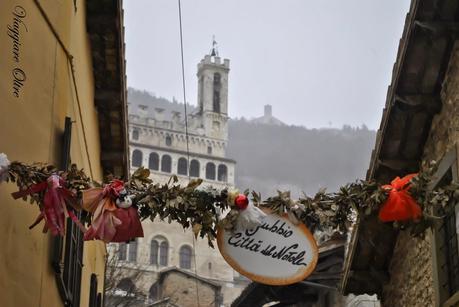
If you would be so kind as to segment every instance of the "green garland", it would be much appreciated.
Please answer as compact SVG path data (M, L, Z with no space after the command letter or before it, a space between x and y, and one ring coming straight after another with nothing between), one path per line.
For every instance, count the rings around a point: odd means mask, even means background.
M133 204L137 206L140 218L153 220L158 217L169 222L175 221L181 224L184 229L191 227L196 236L206 237L210 246L215 238L217 229L220 225L228 229L234 227L239 211L231 201L231 192L209 188L200 189L202 179L192 180L185 186L179 185L177 177L173 175L167 184L152 183L149 170L141 168L134 172L126 185L127 193L133 196ZM287 213L292 221L305 223L311 231L320 230L326 231L331 230L345 232L358 215L362 219L377 212L387 198L387 191L374 181L359 181L342 186L337 192L329 193L322 189L312 197L304 196L296 200L291 199L289 192L278 192L279 195L262 200L261 195L251 191L251 198L255 206L267 208L279 214ZM394 222L394 226L410 230L413 235L422 235L436 217L432 213L434 208L438 208L444 213L450 200L459 200L459 186L455 183L433 190L427 189L435 169L435 163L425 167L423 171L411 180L410 193L423 210L422 218L416 221ZM12 162L8 168L9 176L7 180L15 182L21 191L44 181L52 174L57 174L65 180L68 189L72 191L81 199L82 191L101 184L90 180L82 170L72 165L68 171L58 171L54 166L45 164L35 164L29 165L19 162ZM43 208L43 191L23 198ZM224 219L220 219L218 212L224 212L230 210ZM249 190L243 193L249 196ZM107 182L114 178L107 178Z

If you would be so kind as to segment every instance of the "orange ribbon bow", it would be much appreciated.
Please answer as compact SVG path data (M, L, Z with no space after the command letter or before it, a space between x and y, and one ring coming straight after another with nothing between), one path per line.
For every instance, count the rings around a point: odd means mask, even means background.
M418 174L409 174L402 178L397 177L392 181L390 185L384 185L383 188L389 192L389 195L379 212L379 219L384 222L397 221L416 220L420 218L422 214L421 208L412 197L409 193L410 185L410 180Z

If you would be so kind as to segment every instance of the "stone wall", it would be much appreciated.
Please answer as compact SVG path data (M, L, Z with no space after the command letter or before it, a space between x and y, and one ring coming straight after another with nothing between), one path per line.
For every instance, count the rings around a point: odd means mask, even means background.
M401 231L398 237L390 268L391 279L389 284L385 287L382 300L383 306L399 307L416 306L423 306L430 307L434 306L434 293L432 271L431 242L431 235L427 234L425 239L412 238L409 233Z
M390 281L383 290L383 306L399 307L406 306L436 306L435 286L433 280L432 241L432 232L428 230L424 239L413 238L406 232L400 232L396 244L390 268ZM459 44L455 44L445 79L442 85L441 95L442 105L442 111L434 117L430 133L424 149L423 161L441 160L443 156L459 142Z
M170 297L170 302L178 306L188 307L201 306L218 306L217 302L219 294L219 290L216 288L210 285L179 273L171 272L165 278L161 286L161 297L163 298Z
M167 128L159 127L156 122L152 122L147 118L142 118L136 115L130 115L129 119L130 123L129 128L130 142L140 144L173 149L175 150L186 151L187 147L185 129L180 129L172 126L171 122L160 122L164 124L170 123L170 127ZM204 135L204 131L203 128L198 128L194 132L190 127L189 136L188 148L190 152L199 154L208 155L208 147L212 147L212 151L211 156L220 157L226 157L226 149L228 141L227 132L221 140ZM166 145L166 136L171 137L171 146ZM138 139L133 139L134 130L138 133Z
M435 160L438 161L459 142L459 43L456 42L445 79L442 86L441 98L442 100L442 111L433 119L432 128L428 140L425 147L424 156L425 161Z

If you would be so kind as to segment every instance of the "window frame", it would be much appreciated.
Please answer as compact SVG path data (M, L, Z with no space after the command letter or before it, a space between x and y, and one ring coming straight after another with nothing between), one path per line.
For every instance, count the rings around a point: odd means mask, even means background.
M163 154L161 158L161 172L170 173L172 172L172 163L173 165L172 157L170 155L166 154ZM165 158L169 159L169 162L164 162L164 160Z
M181 156L178 160L177 165L177 173L178 175L182 175L187 176L188 174L188 162L186 158L182 157Z
M190 177L199 178L200 176L200 164L199 160L195 159L193 159L190 161L189 174L190 172ZM197 172L197 176L194 171L195 171L194 167L195 165Z
M131 163L132 167L137 167L137 168L142 166L143 164L143 152L139 149L134 149L132 152L131 159ZM134 158L135 158L134 155L138 153L140 153L140 164L138 165L136 165L135 161L136 162Z
M159 263L159 243L157 239L155 238L153 238L150 242L150 265L156 265L156 267ZM153 245L154 241L156 245L155 252L155 257L153 257Z
M212 162L207 162L206 165L205 174L205 178L208 180L214 180L214 182L217 178L216 177L217 173L216 168L216 164ZM212 167L212 169L210 168L208 167Z
M433 284L434 286L435 302L435 306L442 307L456 306L459 302L459 289L452 293L451 290L443 288L443 284L450 282L450 277L448 273L450 269L448 261L449 255L444 253L442 245L445 239L444 236L445 219L443 218L435 222L431 235L432 241ZM447 152L443 158L439 163L437 170L433 177L434 179L428 187L431 191L440 184L450 170L451 172L451 182L457 182L459 173L458 166L458 154L457 145L455 145L451 151ZM451 204L454 208L452 214L457 218L457 211L459 207L459 203ZM458 231L456 228L456 240L459 236ZM439 213L434 210L433 215L439 215ZM459 256L459 246L457 252Z
M129 242L127 250L127 259L126 261L131 263L135 263L137 262L138 254L138 244L137 240L132 240L134 241Z
M155 235L151 240L150 247L150 265L153 265L157 267L167 267L169 263L169 248L170 248L168 239L164 236L160 234L159 235ZM155 241L157 245L156 255L156 259L155 263L152 263L152 250L151 245L153 241ZM161 248L163 247L165 243L166 248Z
M169 147L172 146L172 136L168 135L166 135L165 138L165 145Z
M223 164L219 164L217 168L217 180L221 182L228 182L228 169L227 165Z
M188 245L184 244L186 245L182 245L179 250L179 267L183 269L191 270L192 268L193 253L193 249ZM188 266L184 266L184 258L185 256L189 257L187 264L189 264ZM189 251L189 255L184 253L185 249Z
M127 250L128 248L126 243L119 243L118 248L117 255L118 253L118 260L121 261L127 261Z
M221 111L221 80L222 76L219 72L215 72L213 76L213 97L212 101L213 105L212 109L214 113L220 113Z
M160 157L158 153L156 152L151 152L149 155L149 162L148 167L150 170L159 171L160 167ZM157 160L154 160L155 159ZM156 161L156 164L155 163ZM155 167L156 166L156 169Z
M160 242L159 247L159 257L158 266L165 267L167 267L169 262L169 244L167 240L164 240ZM165 249L163 249L163 246L165 246ZM165 250L165 253L162 251Z
M83 246L84 248L83 234L70 218L66 219L66 230L65 239L59 236L54 237L52 245L51 264L54 271L57 288L64 305L80 306L80 293L82 276L83 258ZM70 164L71 159L70 155L72 128L72 121L70 117L65 117L65 121L64 132L61 139L62 145L60 167L63 170L67 170ZM83 222L85 214L81 212L74 212L77 217Z
M138 139L139 141L139 137L140 133L138 129L134 128L132 131L132 139L137 141Z
M83 238L83 234L77 226L68 217L67 222L67 227L65 239L65 249L63 277L67 292L71 300L71 306L80 306L80 296L83 261L83 249L84 243ZM80 211L76 216L80 219L83 217Z

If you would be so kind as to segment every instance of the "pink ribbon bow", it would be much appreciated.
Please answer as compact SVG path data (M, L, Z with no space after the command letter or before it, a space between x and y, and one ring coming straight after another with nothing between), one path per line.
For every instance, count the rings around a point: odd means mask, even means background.
M76 202L74 193L73 193L65 187L65 180L57 174L52 174L46 181L33 185L27 189L12 193L13 198L16 199L29 195L44 191L43 200L42 199L43 206L40 208L41 212L33 224L28 228L31 229L41 222L44 218L45 222L43 230L44 233L49 229L54 236L59 234L63 237L65 226L65 217L69 216L84 232L84 226L79 221L72 211L67 209L67 204L75 206Z

